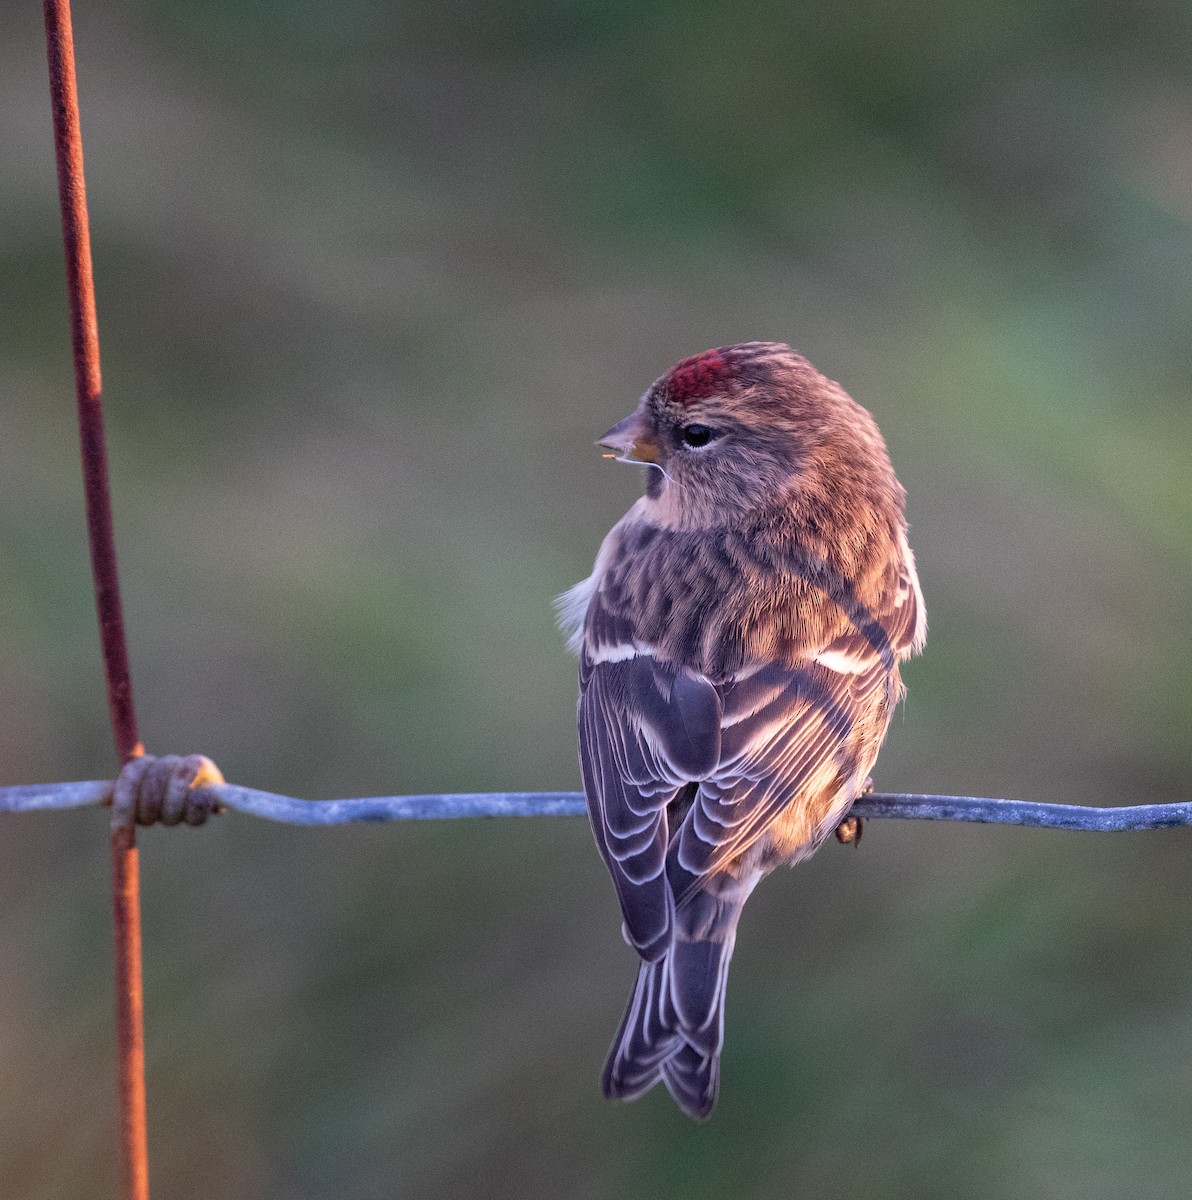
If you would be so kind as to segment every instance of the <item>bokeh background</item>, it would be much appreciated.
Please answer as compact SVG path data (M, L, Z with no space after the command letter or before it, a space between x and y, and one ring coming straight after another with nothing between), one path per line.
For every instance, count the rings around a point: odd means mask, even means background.
M234 781L313 798L412 791L574 788L574 668L552 626L550 598L586 573L601 536L641 488L635 471L601 462L591 442L677 357L736 339L788 339L875 411L905 485L932 628L877 773L878 786L1110 804L1187 799L1192 719L1192 337L1192 7L1176 0L981 0L683 3L122 0L77 6L75 23L118 532L141 726L151 749L210 753ZM633 974L611 891L581 819L301 831L230 816L205 829L143 833L149 1095L154 1191L159 1198L599 1197L1186 1197L1192 1165L1192 837L1186 831L1104 836L877 822L858 853L835 845L759 890L745 918L732 978L721 1106L708 1126L689 1125L659 1093L627 1108L602 1103L596 1077ZM109 776L113 769L85 550L40 8L0 4L0 784ZM0 836L0 1195L15 1200L112 1196L116 1182L105 815L94 812L5 819Z

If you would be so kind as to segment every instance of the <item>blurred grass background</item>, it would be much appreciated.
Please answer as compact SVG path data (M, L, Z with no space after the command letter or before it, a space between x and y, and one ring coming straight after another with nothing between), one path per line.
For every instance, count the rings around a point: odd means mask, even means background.
M678 356L747 337L789 340L875 412L905 484L932 628L878 771L878 786L1106 803L1187 799L1192 668L1192 338L1192 6L1175 0L1042 2L624 3L121 0L74 14L117 519L141 728L151 749L210 753L234 781L310 797L450 789L574 788L574 668L552 627L550 598L586 573L600 538L641 487L634 473L601 462L590 443ZM142 836L152 1173L157 1197L858 1197L1186 1197L1192 1159L1192 938L1187 831L1106 837L878 823L857 855L834 845L753 899L733 969L721 1107L708 1126L692 1127L658 1093L629 1108L602 1104L595 1080L634 972L605 875L580 820L296 831L227 816L201 832L150 830ZM2 0L0 23L0 783L106 777L112 762L84 541L41 18L37 4ZM6 819L0 851L0 1196L61 1200L115 1193L106 818L94 813Z

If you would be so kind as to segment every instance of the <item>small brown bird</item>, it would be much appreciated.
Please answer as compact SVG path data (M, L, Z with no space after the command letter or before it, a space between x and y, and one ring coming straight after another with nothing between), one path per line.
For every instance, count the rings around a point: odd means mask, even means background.
M591 576L559 598L560 622L580 656L579 751L591 825L621 904L624 936L644 960L602 1076L605 1096L632 1100L662 1081L685 1114L706 1118L717 1100L726 977L743 904L760 879L778 866L807 858L836 829L863 788L902 690L898 663L923 647L926 613L906 532L903 489L894 475L882 437L869 413L786 344L751 342L708 351L679 363L649 387L635 411L598 440L625 461L648 463L646 491L604 539Z

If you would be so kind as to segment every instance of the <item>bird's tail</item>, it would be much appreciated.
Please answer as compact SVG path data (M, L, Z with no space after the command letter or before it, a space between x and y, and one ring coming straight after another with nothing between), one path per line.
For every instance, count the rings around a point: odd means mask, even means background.
M655 961L641 963L636 984L605 1065L602 1082L605 1097L633 1101L661 1081L683 1112L696 1119L707 1118L715 1105L719 1087L719 1061L723 1041L725 988L739 918L748 889L740 889L744 894L717 897L697 892L676 914L673 940L665 954Z

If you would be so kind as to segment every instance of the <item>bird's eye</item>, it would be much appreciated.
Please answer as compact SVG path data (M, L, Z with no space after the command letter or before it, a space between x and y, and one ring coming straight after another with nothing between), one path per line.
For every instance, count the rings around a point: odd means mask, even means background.
M714 437L714 431L706 425L694 423L683 427L680 432L683 441L687 446L695 448L706 446Z

